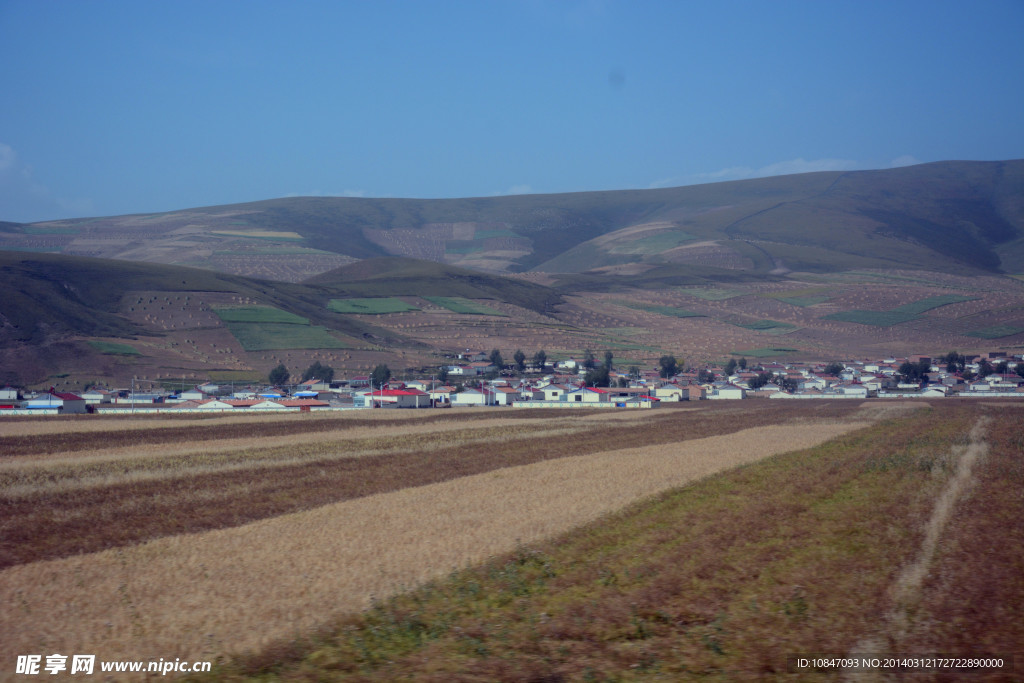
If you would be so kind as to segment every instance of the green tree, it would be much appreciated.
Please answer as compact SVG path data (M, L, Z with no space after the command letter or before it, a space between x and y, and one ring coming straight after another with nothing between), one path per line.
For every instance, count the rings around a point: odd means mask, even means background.
M925 361L920 361L917 363L906 361L899 366L898 373L902 381L909 383L918 383L923 381L927 381L927 374L930 370L930 363Z
M289 378L290 374L284 364L280 363L269 372L268 379L271 385L278 386L285 384Z
M332 382L335 372L332 367L323 365L317 360L303 372L301 381L305 382L311 379L318 379L324 382Z
M514 360L517 372L522 373L525 369L525 362L526 358L525 354L521 349L517 349L513 355L513 360Z
M798 387L798 380L781 374L773 375L773 381L783 390L790 393L797 391Z
M678 371L678 363L676 358L671 355L664 355L658 360L659 368L659 376L666 379L675 376Z
M491 353L490 352L489 361L491 365L495 366L499 372L504 368L504 362L500 350L494 348Z
M584 377L584 382L586 386L601 387L608 387L610 384L610 379L608 366L603 365L587 370Z
M724 369L726 375L731 376L735 371L738 364L735 358L730 358L726 365Z
M609 372L613 369L613 354L611 350L606 350L604 354L604 364Z
M991 363L987 359L982 359L978 364L978 369L977 373L978 377L983 379L989 375L992 374L993 370Z
M698 383L705 384L714 382L716 378L715 374L705 368L698 371L697 378Z
M542 374L545 370L547 358L545 350L539 350L534 354L533 359L533 363L539 370Z
M386 364L378 364L373 370L370 377L372 383L374 387L380 388L390 380L392 374L389 368Z
M745 357L741 357L738 363L740 369L742 370L746 370L747 368L748 362L746 358Z
M955 373L964 371L966 363L966 357L959 354L955 351L951 351L947 355L940 359L940 361L946 364L946 369L948 373Z
M752 389L759 389L765 386L772 381L772 373L760 372L757 376L748 381L748 386Z
M641 378L641 372L639 366L635 365L631 365L629 368L629 374L630 378L637 379Z
M825 375L830 375L837 376L841 374L845 369L844 365L836 361L833 361L826 365L823 371Z
M994 370L997 374L1004 375L1009 373L1009 366L1008 361L1004 360L995 365Z
M596 366L596 360L593 351L590 349L586 349L584 355L583 364L583 368L587 370L593 370Z
M442 366L439 370L437 377L438 381L443 384L447 384L449 374L447 366Z

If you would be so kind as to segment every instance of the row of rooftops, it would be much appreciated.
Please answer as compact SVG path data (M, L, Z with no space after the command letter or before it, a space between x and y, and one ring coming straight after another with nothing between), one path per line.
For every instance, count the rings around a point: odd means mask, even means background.
M756 369L738 370L727 376L722 366L684 371L669 379L661 379L655 371L644 371L635 376L613 371L610 379L627 386L614 386L606 390L583 387L579 372L556 372L540 377L498 379L489 381L471 380L476 386L457 387L432 380L393 381L373 392L373 399L426 396L434 401L458 403L450 398L460 393L471 395L475 392L512 399L535 399L547 389L548 395L578 391L614 394L619 397L664 395L675 387L703 386L706 396L729 394L735 390L752 391L748 383L764 371L797 383L794 393L823 394L859 393L863 389L878 395L895 392L909 395L926 387L947 395L1024 395L1024 378L1017 371L1024 366L1024 355L995 352L969 357L966 368L977 373L982 359L992 363L1006 362L1008 373L993 373L967 381L958 373L952 373L928 356L844 362L842 371L833 376L823 373L826 363L776 362L758 363ZM370 392L359 389L369 385L369 377L355 376L349 379L327 383L314 379L293 386L291 392L272 387L246 388L228 397L216 396L223 388L208 382L185 391L161 393L95 388L79 393L57 391L27 392L11 387L0 388L0 408L48 408L57 405L77 411L79 406L159 404L163 407L202 408L237 408L272 407L297 409L324 408ZM900 366L906 361L930 363L923 383L906 384L896 381ZM782 391L782 387L771 383L760 389L760 393ZM701 372L710 373L712 381L699 382ZM466 366L494 367L483 361L475 361ZM576 369L577 364L562 360L562 367Z

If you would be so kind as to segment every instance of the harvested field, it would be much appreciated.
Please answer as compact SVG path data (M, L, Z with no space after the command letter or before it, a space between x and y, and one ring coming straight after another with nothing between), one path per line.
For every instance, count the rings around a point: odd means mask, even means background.
M327 418L316 416L150 420L156 428L116 431L113 420L61 420L66 434L49 434L35 422L11 422L26 433L1 437L0 447L19 447L22 455L0 457L0 591L14 598L0 605L4 657L33 652L95 652L100 659L235 658L213 678L396 680L522 680L522 674L567 680L635 677L641 671L675 679L693 673L731 679L783 672L786 652L852 652L860 641L879 635L878 615L894 612L893 585L912 572L923 619L906 608L907 629L883 629L888 651L971 652L941 624L947 616L968 624L980 608L988 625L969 625L979 642L1004 653L1020 634L1005 608L1024 599L1017 569L1024 565L1013 531L996 557L984 549L1021 514L1021 409L1013 405L948 401L934 403L826 401L809 405L755 401L700 404L633 412L543 411L374 411ZM988 444L941 526L925 527L956 468L960 451L982 439ZM984 559L977 581L955 564L974 551ZM968 586L976 607L964 606L950 577ZM986 501L982 517L971 501Z
M24 598L19 604L0 608L6 632L19 634L3 646L10 652L32 651L42 641L53 651L102 651L105 657L179 656L196 658L251 649L298 630L313 628L338 613L367 607L372 596L381 596L494 554L564 531L668 487L789 448L810 446L861 426L856 422L751 429L692 441L686 445L668 444L574 456L493 471L343 502L232 529L175 536L137 546L10 568L0 574L0 585Z
M1012 658L1024 640L1024 629L1012 612L1024 599L1020 516L1023 512L1020 409L947 403L936 409L918 409L809 449L776 456L665 494L547 542L531 544L389 600L299 640L280 641L253 656L236 660L216 673L215 680L478 681L567 680L883 680L866 675L844 679L836 672L793 672L788 657L800 653L847 657L895 611L904 618L881 638L876 653ZM1012 663L998 671L902 672L897 680L1019 680ZM918 586L916 598L907 604L905 587ZM965 464L972 484L963 487Z
M745 410L724 406L694 411L654 411L646 419L621 417L613 423L590 412L530 410L511 412L482 411L470 414L400 412L396 415L425 415L410 425L408 417L393 425L380 419L366 423L356 417L281 421L259 426L244 422L210 427L195 426L123 434L125 446L105 452L96 451L104 443L113 449L116 435L104 432L51 438L68 450L62 454L40 437L7 440L8 453L33 446L42 455L1 459L0 567L83 552L91 552L166 536L232 526L358 497L428 484L495 469L640 444L669 444L787 420L792 413L773 402ZM819 420L854 411L855 405L819 406ZM341 422L348 424L348 431L338 431ZM73 450L85 444L90 450Z

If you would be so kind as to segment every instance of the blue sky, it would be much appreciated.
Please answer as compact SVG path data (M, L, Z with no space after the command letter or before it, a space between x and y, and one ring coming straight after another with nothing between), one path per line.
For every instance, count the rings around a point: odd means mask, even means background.
M949 159L994 160L1024 157L1024 4L1023 0L935 1L557 1L524 0L323 2L0 0L0 220L24 221L169 210L298 195L453 197L659 187L817 170L878 168Z

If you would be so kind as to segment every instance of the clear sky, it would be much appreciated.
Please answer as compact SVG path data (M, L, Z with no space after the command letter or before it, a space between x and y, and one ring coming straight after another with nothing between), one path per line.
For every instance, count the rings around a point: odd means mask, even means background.
M168 210L297 195L448 197L662 187L815 170L878 168L949 159L994 160L1024 157L1024 0L927 1L649 0L296 1L0 0L0 220L23 221Z

